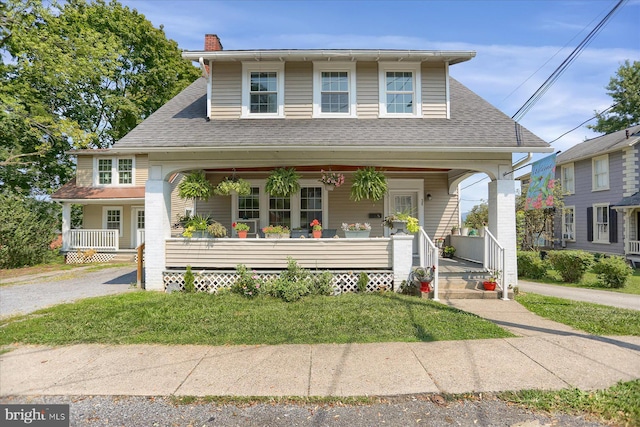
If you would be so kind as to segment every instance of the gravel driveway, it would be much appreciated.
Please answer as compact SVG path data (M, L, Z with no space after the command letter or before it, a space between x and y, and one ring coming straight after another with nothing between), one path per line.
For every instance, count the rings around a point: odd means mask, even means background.
M91 267L49 273L41 275L17 277L3 280L3 286L0 286L0 317L29 313L50 306L62 303L70 302L89 297L117 294L134 290L136 289L131 285L136 285L136 271L135 266L122 266L91 271Z

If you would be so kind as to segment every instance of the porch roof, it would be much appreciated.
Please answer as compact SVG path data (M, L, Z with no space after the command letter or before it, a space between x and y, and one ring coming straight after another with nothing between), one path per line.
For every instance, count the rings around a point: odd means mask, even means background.
M110 148L112 152L182 151L186 149L202 150L263 149L286 149L367 150L378 150L460 152L482 151L489 152L549 152L553 149L544 141L517 123L454 79L450 79L451 97L451 119L412 118L344 119L264 119L206 120L206 82L204 78L200 78L150 116Z
M612 207L618 209L623 209L640 208L640 192L637 192L631 196L625 197L617 203L613 204Z
M100 201L98 200L117 201L126 200L135 201L144 200L145 194L145 186L119 187L77 187L75 178L64 185L51 196L52 200L74 202L72 201L86 202L87 200Z

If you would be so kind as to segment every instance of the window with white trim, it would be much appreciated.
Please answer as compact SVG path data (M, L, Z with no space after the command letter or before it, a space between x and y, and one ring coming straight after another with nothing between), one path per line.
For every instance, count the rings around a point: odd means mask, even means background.
M562 225L562 236L563 240L568 241L575 241L575 206L566 206L563 208Z
M300 191L300 213L299 215L301 228L310 228L310 223L316 218L321 224L323 221L323 208L322 204L323 200L323 186L311 186L309 187L302 187Z
M283 197L269 196L269 209L268 213L269 217L268 221L269 225L278 225L290 228L292 227L291 218L291 197Z
M379 63L379 85L380 91L379 98L380 117L422 117L420 63L400 65L396 63Z
M94 181L95 185L134 185L135 167L134 157L125 157L123 158L96 158L94 169Z
M265 118L284 117L284 63L261 63L257 64L249 63L243 63L242 96L242 117Z
M563 190L565 194L575 194L574 168L574 164L572 162L571 164L563 165L561 167L562 190Z
M109 230L119 230L119 237L122 237L123 232L122 209L121 207L103 207L103 228Z
M592 174L593 176L592 187L592 191L605 190L609 189L609 159L607 154L603 156L595 157L592 160Z
M603 204L601 205L594 205L593 237L594 237L593 241L599 243L609 243L609 204Z
M251 187L251 193L245 196L243 195L238 195L238 218L243 219L260 219L260 187Z
M355 63L346 63L342 64L319 62L314 62L314 77L313 110L314 117L356 117L356 78Z

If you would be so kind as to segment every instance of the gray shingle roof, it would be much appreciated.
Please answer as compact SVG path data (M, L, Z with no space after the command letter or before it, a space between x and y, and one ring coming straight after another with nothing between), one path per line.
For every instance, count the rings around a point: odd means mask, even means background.
M637 144L640 139L640 125L636 125L624 130L615 132L587 140L574 146L558 155L556 159L556 164L563 164L590 157L620 150L631 145ZM627 129L629 132L629 138L625 137Z
M636 207L640 206L640 192L636 192L635 194L631 196L625 197L620 201L611 206L614 207Z
M327 147L335 146L346 147L417 147L442 151L460 151L466 148L482 147L491 151L547 151L548 144L521 126L516 139L516 123L510 118L454 79L450 80L451 96L451 119L414 119L410 118L352 119L247 119L206 121L206 80L200 78L154 113L114 145L113 149L141 150L164 148L168 150L189 147L213 148L262 147L272 145L284 146Z

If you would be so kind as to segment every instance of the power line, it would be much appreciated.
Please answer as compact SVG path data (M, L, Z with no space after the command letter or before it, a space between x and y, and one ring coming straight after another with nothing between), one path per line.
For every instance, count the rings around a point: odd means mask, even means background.
M556 69L512 117L517 122L521 120L524 116L547 91L581 53L584 49L602 29L613 15L627 0L620 0L613 8L594 28L561 64Z

